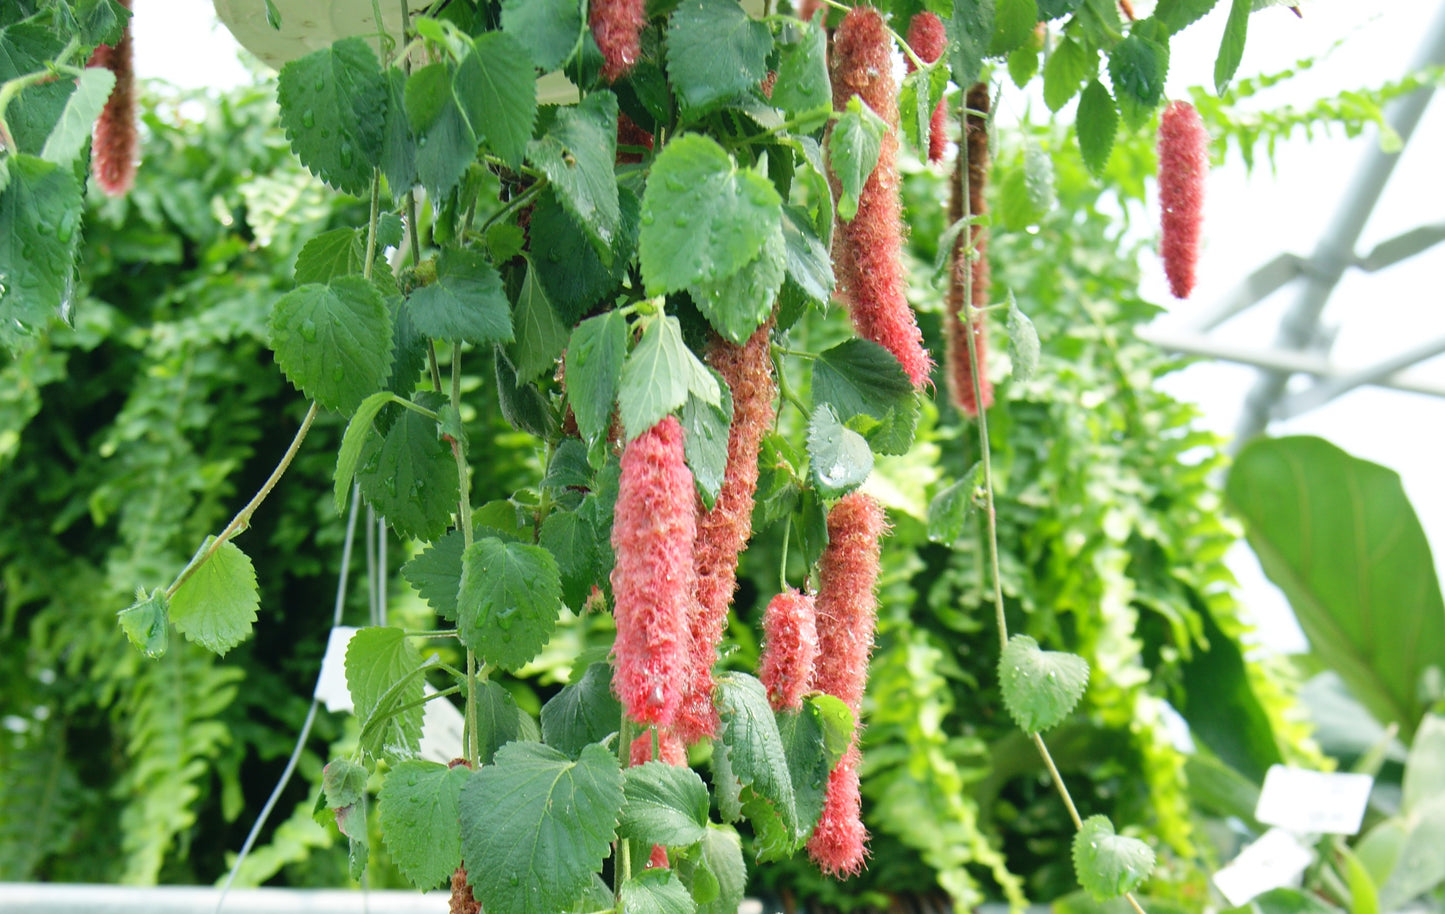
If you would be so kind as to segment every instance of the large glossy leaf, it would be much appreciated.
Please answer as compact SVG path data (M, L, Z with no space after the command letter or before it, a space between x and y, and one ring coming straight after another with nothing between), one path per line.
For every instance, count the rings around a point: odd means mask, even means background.
M1269 577L1285 592L1316 655L1343 678L1356 697L1383 723L1396 722L1407 739L1426 710L1419 687L1422 675L1431 665L1445 670L1445 611L1429 545L1395 471L1354 457L1320 438L1293 437L1254 441L1240 453L1226 486L1227 501L1246 526L1248 538Z

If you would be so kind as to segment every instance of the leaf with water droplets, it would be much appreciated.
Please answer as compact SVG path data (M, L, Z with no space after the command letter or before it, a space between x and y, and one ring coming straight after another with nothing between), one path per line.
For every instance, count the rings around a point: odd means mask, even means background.
M829 170L837 177L840 191L837 206L838 216L850 221L856 213L862 189L878 164L883 137L888 131L887 123L855 95L849 101L846 109L840 115L826 141Z
M756 88L767 72L767 58L773 47L773 39L767 24L753 19L734 0L688 0L678 6L669 19L667 38L667 72L687 115L696 116L719 106L748 90Z
M157 588L147 597L143 588L137 588L136 603L118 613L119 623L133 645L150 658L155 659L164 655L167 649L168 641L169 620L167 600L163 588Z
M1073 855L1077 877L1081 886L1098 901L1119 896L1136 888L1152 871L1155 861L1155 854L1148 845L1137 839L1117 835L1111 821L1104 815L1095 815L1085 821L1073 840Z
M32 156L19 154L0 159L0 343L13 349L20 347L28 335L45 327L54 317L68 310L73 289L73 275L81 238L80 226L83 212L81 188L71 171Z
M229 539L198 566L170 597L169 612L176 629L188 639L221 656L248 637L257 616L260 600L254 568L248 556ZM198 551L199 556L209 550L216 537L209 536Z
M741 346L770 315L786 274L786 246L781 219L771 229L758 255L739 270L715 281L699 282L688 289L695 304L722 337Z
M692 845L703 838L709 810L709 793L700 776L690 768L674 766L661 761L650 761L638 766L629 767L624 773L624 791L627 801L618 828L619 835L646 843L677 847Z
M830 773L846 751L854 735L855 719L847 705L836 697L821 692L807 697L799 710L778 712L776 717L791 775L800 829L804 838L810 835L816 826L823 810Z
M303 284L277 301L269 321L270 337L277 362L292 384L321 405L350 416L366 396L380 389L389 376L392 357L392 322L385 302L375 286L360 276L342 276L326 284Z
M281 121L293 150L311 172L339 190L359 196L367 192L381 154L389 95L387 83L373 50L363 38L346 38L285 64L278 78L277 91Z
M686 887L670 868L644 870L631 876L621 887L619 908L631 914L695 914L697 905Z
M479 252L449 248L443 250L436 263L436 280L414 290L408 298L406 306L415 327L421 334L435 339L480 344L512 341L514 337L511 308L499 273Z
M383 841L397 867L416 888L423 890L435 887L448 878L461 862L461 846L458 822L461 793L471 771L465 767L450 768L435 762L412 759L401 763L387 774L380 789L378 800L378 817Z
M719 738L714 749L716 766L720 761L739 793L738 798L756 828L767 829L770 837L786 846L771 849L784 854L801 838L792 778L784 743L763 686L754 676L731 671L718 677L716 702L721 724Z
M562 606L560 573L554 556L541 546L505 542L493 536L477 540L464 552L458 602L458 632L461 641L485 661L512 672L535 658L550 637Z
M999 659L1000 682L1005 704L1018 726L1028 733L1037 733L1051 728L1066 718L1083 694L1088 682L1089 666L1083 658L1073 654L1041 650L1034 639L1025 635L1013 635Z
M811 476L820 489L827 495L839 495L862 484L873 468L873 454L863 436L842 424L830 405L823 403L814 410L809 426L807 445Z
M527 159L546 174L560 203L588 236L597 255L605 266L610 266L613 258L613 246L621 221L618 187L614 171L618 109L616 97L608 90L589 94L580 104L562 108L547 133L527 145Z
M382 436L368 436L363 443L355 477L367 502L402 535L429 541L444 534L458 505L459 486L455 459L448 444L439 437L436 421L411 409L390 406L397 414ZM429 392L417 396L425 406L438 406L439 395Z
M1010 359L1013 367L1013 378L1020 383L1032 377L1037 367L1040 356L1040 342L1035 328L1031 320L1018 308L1011 289L1008 295L1008 305L1006 329L1008 334Z
M420 655L400 628L373 626L357 630L348 643L344 663L347 683L357 718L363 725L360 747L366 757L408 757L416 752L422 730L424 679L417 673L422 663Z

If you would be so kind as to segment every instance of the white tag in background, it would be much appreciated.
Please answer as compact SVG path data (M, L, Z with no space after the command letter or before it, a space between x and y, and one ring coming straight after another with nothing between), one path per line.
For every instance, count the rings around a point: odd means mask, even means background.
M1351 835L1359 831L1373 783L1372 776L1353 773L1328 773L1292 768L1276 764L1268 770L1254 817L1262 823L1277 826L1298 834L1328 834Z
M445 764L456 758L464 756L464 737L465 719L463 713L446 697L429 700L425 706L419 752L420 758ZM437 691L428 684L425 693L431 694Z
M1314 858L1313 851L1300 843L1294 835L1280 828L1272 828L1250 845L1246 846L1232 862L1214 875L1214 884L1234 908L1245 905L1259 895L1276 888L1295 885Z
M336 626L330 630L327 647L322 662L315 690L314 697L324 703L329 712L352 711L353 705L346 679L344 665L346 652L350 639L358 629L351 626Z

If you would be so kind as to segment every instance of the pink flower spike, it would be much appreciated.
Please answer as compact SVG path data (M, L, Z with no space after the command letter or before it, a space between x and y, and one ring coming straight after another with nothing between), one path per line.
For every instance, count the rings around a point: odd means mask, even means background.
M861 757L856 739L830 774L825 797L824 808L818 824L807 844L808 854L824 873L837 878L855 875L862 870L866 859L867 832L861 817L861 797L858 767Z
M858 717L865 688L878 607L875 591L880 569L881 537L887 527L883 509L872 496L856 491L838 500L827 516L828 543L819 562L819 589L816 599L817 632L820 645L812 687L843 700Z
M814 664L819 650L814 596L794 589L776 595L768 604L763 620L764 642L760 661L759 678L766 689L770 703L775 711L799 710L812 681Z
M1158 179L1161 207L1161 254L1172 294L1179 299L1187 298L1193 291L1202 230L1204 187L1209 167L1208 136L1198 112L1189 103L1177 101L1167 107L1162 117L1158 135Z
M128 19L116 46L100 45L92 55L87 66L108 68L115 76L115 85L94 127L92 170L97 183L108 196L123 197L133 186L138 160L138 135L136 117L135 82L131 25ZM122 5L130 10L132 0L122 0Z
M590 0L589 25L604 60L601 75L608 82L614 82L627 74L632 68L641 52L640 35L646 23L646 0Z

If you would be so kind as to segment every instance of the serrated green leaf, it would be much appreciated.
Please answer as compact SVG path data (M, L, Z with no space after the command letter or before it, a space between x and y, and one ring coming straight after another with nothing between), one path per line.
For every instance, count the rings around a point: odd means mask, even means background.
M1038 0L1040 18L1044 20L1052 20L1060 18L1073 12L1082 5L1083 0Z
M483 660L509 671L516 671L535 657L550 637L562 607L560 574L551 552L539 546L504 542L494 536L476 540L463 554L458 606L458 634L463 644L476 651Z
M455 187L476 157L479 139L476 124L480 118L479 97L475 92L480 66L473 54L468 54L459 65L443 62L429 64L414 71L406 80L403 96L409 126L416 138L417 147L414 160L417 178L427 189L435 200L441 200Z
M1113 99L1109 92L1096 78L1085 89L1080 99L1076 119L1076 131L1083 160L1091 173L1098 177L1102 174L1112 150L1118 122L1118 116Z
M1220 0L1161 0L1156 6L1152 15L1170 34L1176 33L1200 19L1217 5Z
M611 691L611 665L603 662L591 663L579 680L566 686L549 700L541 709L541 731L545 743L571 757L577 757L588 744L604 742L609 735L618 731L622 707Z
M648 323L641 339L623 365L619 395L619 409L627 439L631 440L683 405L691 391L708 404L721 405L721 393L716 378L684 344L678 318L660 315Z
M349 496L357 465L363 450L374 432L374 421L381 408L393 400L394 396L390 391L381 391L367 397L359 406L347 425L339 452L334 477L334 500L338 514L343 513Z
M533 263L528 260L513 316L516 338L510 349L512 360L516 366L518 381L530 382L540 375L553 371L569 340L568 332L548 300Z
M800 833L791 773L776 720L768 703L765 689L754 677L738 672L727 672L717 678L717 707L721 723L719 742L714 752L725 756L728 771L744 789L744 793L750 792L777 817L788 836L788 843L795 844Z
M793 285L812 302L825 306L831 297L835 282L830 254L826 246L814 230L806 213L798 207L785 207L783 224L785 247L785 273L787 282Z
M114 45L120 42L125 26L134 15L116 0L79 0L73 5L78 34L83 44L92 45L105 44Z
M518 706L511 692L493 679L478 684L476 708L478 743L478 760L481 765L492 764L496 754L501 748L515 741L525 739L536 734L535 725Z
M401 574L417 591L420 596L442 617L455 622L457 616L457 595L460 587L461 559L464 546L464 538L461 530L453 530L430 544L426 549L402 566Z
M421 657L400 628L373 626L359 629L348 643L345 659L346 678L356 717L364 725L360 746L367 758L406 758L415 754L421 735L423 712L424 678L416 673L421 667Z
M537 68L547 72L557 69L572 53L577 46L585 28L578 0L503 0L501 16L502 29L525 48Z
M1073 854L1077 878L1084 889L1097 900L1112 898L1131 891L1146 879L1153 868L1155 859L1152 849L1145 843L1136 839L1117 835L1111 822L1106 816L1096 815L1088 818L1075 836L1073 843Z
M1110 52L1108 69L1118 103L1127 125L1136 128L1147 122L1161 99L1169 61L1168 45L1143 37L1137 28Z
M1230 9L1214 68L1214 80L1217 94L1222 96L1226 91L1242 59L1247 34L1248 20L1251 10L1250 0L1233 0Z
M846 221L851 220L857 211L859 195L878 163L882 140L888 129L886 122L874 112L856 95L849 100L845 111L840 114L826 140L828 167L837 178L840 189L836 213Z
M260 600L255 573L250 558L228 539L179 586L170 597L169 606L170 617L177 630L188 639L219 655L223 655L247 637L256 619ZM209 536L197 552L202 556L211 546L216 537Z
M814 405L830 405L839 422L845 423L857 416L866 415L878 420L879 425L868 435L871 444L883 454L903 454L910 448L919 413L918 399L912 385L894 356L880 345L870 341L853 338L825 351L813 362L811 390Z
M572 331L566 354L567 396L583 438L590 443L597 441L607 431L622 374L627 344L627 321L623 314L613 311L585 320Z
M458 507L459 482L455 460L448 445L439 438L436 421L409 409L402 409L380 440L370 436L362 445L356 475L364 497L401 535L426 540L440 537L448 528L453 513Z
M1035 38L1035 33L1031 33L1030 40L1008 54L1006 65L1011 79L1018 88L1025 88L1038 71L1042 41Z
M619 188L620 225L611 251L611 267L606 266L586 234L564 210L552 190L544 191L533 210L529 233L533 260L543 268L540 277L549 299L566 322L573 323L617 290L624 279L638 243L640 202L636 195L626 188Z
M748 89L757 87L767 72L767 59L773 44L771 33L766 24L750 18L738 3L727 0L683 0L669 18L667 37L667 70L669 79L687 113L692 116L703 114Z
M1097 69L1097 52L1086 50L1084 46L1068 38L1063 38L1050 54L1044 66L1044 99L1051 112L1059 112Z
M810 475L817 486L829 495L841 494L863 484L873 467L873 455L866 440L859 434L841 423L830 405L824 403L815 408L809 423L807 446L810 462Z
M975 495L981 482L981 464L977 464L955 482L937 493L930 502L928 510L928 528L927 535L930 541L952 546L963 533L967 519L975 509Z
M323 770L322 784L324 797L328 808L338 810L361 802L365 795L369 773L366 768L346 758L337 758L327 763Z
M17 347L24 336L45 328L54 317L67 315L73 293L75 264L80 245L83 210L82 189L69 168L61 168L30 155L16 154L0 160L0 344Z
M535 385L520 381L506 352L500 347L494 347L494 365L499 407L504 419L515 428L543 439L555 439L560 421L548 399Z
M661 761L650 761L624 769L624 793L627 801L618 823L618 835L648 844L658 844L670 847L682 847L694 844L703 838L709 810L709 793L702 780L691 768L674 766Z
M536 116L536 83L532 62L523 46L505 32L493 31L476 37L474 51L468 58L479 62L475 79L467 76L468 86L478 94L478 109L482 117L476 124L479 137L511 168L521 166ZM468 70L464 65L459 74Z
M899 125L905 137L922 159L927 160L930 148L933 112L944 96L948 84L949 70L945 62L941 60L924 68L916 70L905 77L899 96Z
M1087 686L1089 671L1088 663L1078 655L1041 650L1035 640L1026 635L1013 635L998 660L1000 684L1005 704L1017 725L1027 733L1038 733L1052 728L1065 719L1077 703Z
M609 851L624 800L622 775L614 754L598 744L585 747L576 762L551 747L517 741L498 751L496 763L472 773L461 797L462 858L475 895L489 914L549 914L568 909L586 891Z
M298 255L294 271L294 280L297 286L314 283L325 284L338 277L361 273L364 266L364 246L358 230L349 228L339 228L322 233L308 240Z
M780 735L789 765L799 823L803 840L811 835L822 813L830 773L844 754L854 734L855 722L853 714L842 701L832 696L820 693L808 697L798 711L784 711L776 715Z
M293 385L321 405L350 416L365 397L382 387L391 369L392 326L387 306L376 287L359 276L344 276L325 284L303 284L277 301L269 322L271 341L277 362Z
M465 341L478 344L511 342L514 337L510 303L497 270L477 251L447 248L442 251L437 262L437 276L434 282L413 291L406 302L411 321L419 332L430 338L455 342Z
M1010 359L1013 367L1012 376L1017 382L1024 382L1030 379L1036 371L1040 355L1040 344L1036 330L1031 320L1019 310L1011 290L1008 299L1008 306L1006 330L1008 335Z
M587 234L604 265L611 265L612 251L621 222L618 188L614 170L618 113L616 96L605 90L589 94L579 105L562 108L545 134L527 146L527 158L551 180L553 192L568 213Z
M735 273L712 282L701 282L688 289L693 302L722 337L738 345L743 344L770 315L785 276L786 262L786 248L781 219L771 227L758 256Z
M690 395L684 405L681 419L684 432L684 448L685 456L705 508L711 510L719 493L726 470L729 437L733 411L732 392L722 385L722 402L718 407Z
M697 907L692 897L674 872L669 868L638 871L623 883L620 894L620 907L631 914L695 914Z
M107 69L97 67L84 70L76 79L76 90L70 94L55 126L46 140L40 158L59 166L69 166L84 149L92 134L92 129L115 85L116 76Z
M755 258L781 219L781 199L769 178L750 168L737 168L725 150L714 141L699 134L683 134L667 145L654 161L643 197L638 252L648 295L657 295L730 276Z
M698 904L698 914L736 914L743 899L747 880L746 866L743 859L740 839L736 831L729 826L710 823L695 857L686 857L676 862L675 869ZM704 884L713 891L703 893Z
M953 0L953 13L947 24L951 50L950 61L954 83L961 87L971 86L980 76L983 60L994 35L995 0Z
M995 0L996 8L993 33L989 45L989 56L1003 56L1023 45L1031 35L1035 25L1040 20L1036 0Z
M399 67L389 67L383 72L386 79L387 101L379 166L388 183L393 195L401 195L418 182L417 168L418 138L407 115L405 97L407 74Z
M452 768L430 761L406 760L390 771L381 785L378 800L378 814L382 838L395 865L416 888L423 890L435 887L449 878L461 861L461 845L458 825L461 792L471 772L464 765Z
M552 553L558 565L564 603L580 616L591 590L600 580L604 573L598 561L597 552L598 535L587 518L574 511L554 511L543 521L537 542Z
M118 612L118 620L129 641L151 659L162 657L167 650L169 625L168 602L163 588L157 588L147 597L142 589L137 589L136 600L131 606Z
M799 26L801 37L795 42L785 46L781 54L778 69L778 78L770 101L792 118L817 109L831 110L832 98L826 58L827 40L826 33L818 24L809 22Z
M382 150L389 90L374 52L363 38L347 37L287 63L281 70L277 84L280 119L295 154L311 172L336 189L358 196L366 194Z
M588 462L586 444L574 438L566 438L559 443L550 460L541 484L545 488L560 492L574 488L590 488L592 475L592 470Z

